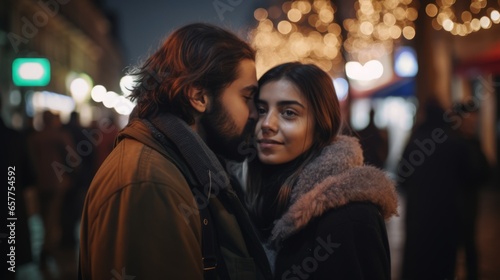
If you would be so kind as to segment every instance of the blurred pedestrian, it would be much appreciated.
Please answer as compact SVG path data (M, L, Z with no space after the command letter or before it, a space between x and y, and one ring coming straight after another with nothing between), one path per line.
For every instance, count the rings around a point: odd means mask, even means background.
M415 128L404 151L398 170L400 187L407 198L405 224L406 240L404 250L403 271L402 279L455 279L455 270L460 231L461 205L460 200L462 193L469 185L469 159L467 151L467 146L450 122L441 106L435 101L430 101L425 108L425 120Z
M367 126L363 129L356 132L358 138L360 143L363 150L364 163L383 169L388 155L388 146L387 131L379 128L375 124L375 112L373 108L369 111L369 122Z
M95 148L87 139L85 135L85 128L81 126L78 112L71 112L69 122L62 127L71 137L75 147L80 147L80 154L81 164L69 174L73 184L64 195L61 217L62 232L61 239L61 248L73 255L77 244L76 227L81 215L83 204L84 196L87 189L93 176L92 172L95 152Z
M36 176L37 207L43 222L44 235L44 239L40 256L40 266L42 271L49 274L48 263L50 258L54 258L56 262L61 259L56 256L59 252L61 244L62 229L61 220L62 207L65 195L74 183L71 176L71 171L78 167L79 162L75 154L75 148L70 134L62 129L62 125L58 115L56 115L49 111L43 111L43 123L44 127L41 131L33 133L29 140L29 150Z
M489 164L482 150L478 136L479 112L479 106L472 101L455 104L454 111L455 116L460 118L461 122L457 123L459 135L465 140L467 149L462 151L468 155L468 162L467 175L469 184L463 190L459 198L460 219L461 223L459 245L464 248L467 280L474 280L479 279L478 256L476 242L476 224L478 211L479 191L487 182L491 174Z
M101 137L99 143L96 145L95 156L93 164L94 169L92 170L92 174L94 174L104 161L113 149L116 137L119 132L118 125L117 125L113 116L106 116L98 121L92 121L90 128L91 130L99 132Z

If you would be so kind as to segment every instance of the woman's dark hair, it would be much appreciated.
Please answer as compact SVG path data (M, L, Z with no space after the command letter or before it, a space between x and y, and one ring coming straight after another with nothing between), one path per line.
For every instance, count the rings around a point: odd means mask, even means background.
M135 76L136 86L132 89L131 100L137 100L137 116L143 118L156 115L161 112L169 112L175 114L190 124L194 123L193 110L189 102L187 91L190 87L196 87L206 91L210 97L215 98L221 93L224 88L237 79L239 63L245 59L255 60L255 51L245 42L232 33L216 26L200 23L196 23L182 27L171 34L157 51L145 61L143 65L130 74Z
M259 89L268 83L283 80L289 81L303 94L309 105L308 107L314 119L313 138L312 146L293 162L293 166L286 166L287 172L278 172L273 175L273 182L271 186L262 180L263 165L257 157L249 163L247 182L247 205L255 220L265 219L272 215L275 219L280 216L288 206L292 188L302 169L306 165L320 153L323 148L331 143L339 133L342 125L340 106L333 84L332 78L325 72L315 65L292 62L279 65L269 70L258 80ZM277 193L277 198L270 202L278 205L271 207L266 204L263 192L272 193ZM280 189L270 192L263 189L264 183L268 187ZM269 209L273 209L274 213L268 213Z

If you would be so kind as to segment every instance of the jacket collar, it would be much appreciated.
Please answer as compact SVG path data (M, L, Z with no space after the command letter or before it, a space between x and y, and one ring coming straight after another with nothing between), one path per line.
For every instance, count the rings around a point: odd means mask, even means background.
M151 132L147 126L142 122L138 119L134 119L124 128L120 131L115 141L115 146L124 139L129 138L133 139L146 145L152 148L157 151L164 156L169 157L165 150L162 146L160 142L155 139L151 134Z
M154 149L168 158L172 157L167 152L166 146L174 145L183 159L192 171L199 185L208 187L209 192L227 189L231 183L227 173L214 153L209 149L201 138L179 118L171 114L163 113L154 118L148 120L136 118L132 120L118 135L115 145L125 138L132 138Z
M356 138L345 136L338 136L336 140L322 150L321 154L305 167L293 188L291 196L291 205L285 214L275 222L270 241L279 243L283 240L307 225L311 219L320 216L326 211L343 206L351 202L368 201L378 206L381 213L386 219L397 213L397 197L394 184L384 172L374 167L363 165L362 149Z

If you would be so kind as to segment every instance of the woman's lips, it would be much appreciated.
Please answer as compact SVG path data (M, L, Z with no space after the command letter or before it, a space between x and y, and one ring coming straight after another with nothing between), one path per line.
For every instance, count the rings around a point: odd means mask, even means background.
M278 145L283 145L283 143L272 139L259 139L257 142L261 148L269 148L274 147Z

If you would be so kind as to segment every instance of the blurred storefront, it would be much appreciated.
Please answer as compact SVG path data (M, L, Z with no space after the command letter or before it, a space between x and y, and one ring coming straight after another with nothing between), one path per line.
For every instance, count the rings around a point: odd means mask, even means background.
M30 126L33 119L36 130L40 122L41 111L50 110L59 115L63 122L67 121L71 112L78 111L83 125L88 125L93 121L109 114L117 114L113 111L106 110L90 98L92 88L96 85L101 85L111 91L120 92L119 83L124 66L114 19L99 6L99 1L50 0L46 1L24 0L17 1L7 0L0 3L0 89L2 101L2 116L8 126L18 129L24 129ZM49 83L32 86L13 82L13 76L23 74L13 73L13 62L20 58L43 58L49 62L45 71L49 71ZM24 75L34 77L38 68L29 68L27 63Z

